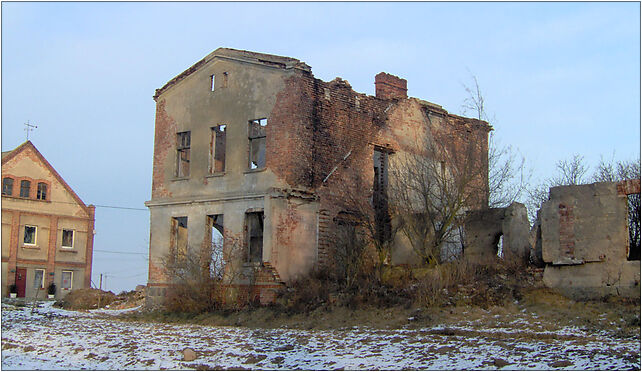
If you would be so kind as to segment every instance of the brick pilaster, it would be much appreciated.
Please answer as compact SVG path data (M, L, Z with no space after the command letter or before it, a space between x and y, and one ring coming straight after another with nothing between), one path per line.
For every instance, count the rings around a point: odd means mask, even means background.
M54 281L54 277L50 273L54 272L55 268L55 256L57 245L57 239L58 223L59 217L55 216L51 216L50 219L49 234L49 238L47 254L46 286L47 286Z
M85 288L91 288L91 279L93 256L94 228L95 226L95 206L89 204L88 208L90 213L90 219L88 220L87 235L86 256L86 263L84 276Z
M7 275L8 285L15 284L15 272L17 264L17 254L19 242L19 233L20 219L21 213L18 211L14 211L12 214L11 233L9 251L8 271Z

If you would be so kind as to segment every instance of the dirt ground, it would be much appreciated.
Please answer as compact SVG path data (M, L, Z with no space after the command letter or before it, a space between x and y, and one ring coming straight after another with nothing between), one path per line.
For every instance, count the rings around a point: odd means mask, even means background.
M563 369L586 370L640 370L639 305L615 303L591 304L556 303L544 293L533 293L534 298L547 300L531 305L525 300L509 306L485 309L463 307L417 310L409 309L316 311L304 317L299 315L274 319L270 324L284 324L279 328L234 326L228 327L188 324L183 322L215 322L218 318L175 319L171 322L155 321L123 321L127 312L136 312L137 308L126 310L107 310L71 311L54 308L51 302L40 303L37 308L2 303L2 369L25 370L187 370L470 370L474 369L537 370ZM221 319L255 324L269 318L270 310L265 308L250 312L229 314ZM374 328L362 325L323 329L352 322L368 322L383 328ZM185 348L193 350L196 359L185 359ZM567 312L553 315L566 306ZM577 310L585 311L587 315L575 314ZM403 327L391 328L403 322Z
M123 320L195 324L213 326L239 326L253 328L286 328L310 330L329 330L355 326L379 329L418 328L440 325L451 326L471 326L489 328L510 328L516 331L546 332L564 327L574 327L592 332L600 332L619 338L640 338L640 300L624 300L615 298L603 301L591 301L587 302L570 300L548 289L539 288L524 292L521 300L509 303L502 306L493 306L486 309L478 307L464 306L421 308L410 306L400 306L383 309L378 308L350 309L343 307L321 307L311 312L289 315L277 309L269 307L225 313L219 312L195 315L158 312L144 312L128 313L121 316Z

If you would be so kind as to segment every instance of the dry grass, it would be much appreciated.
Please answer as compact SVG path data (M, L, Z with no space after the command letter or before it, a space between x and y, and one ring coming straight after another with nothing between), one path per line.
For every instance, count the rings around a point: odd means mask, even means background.
M112 292L108 292L97 289L87 288L89 289L82 289L74 290L69 293L62 300L57 301L55 305L69 310L81 310L96 309L104 307L116 300L116 295Z

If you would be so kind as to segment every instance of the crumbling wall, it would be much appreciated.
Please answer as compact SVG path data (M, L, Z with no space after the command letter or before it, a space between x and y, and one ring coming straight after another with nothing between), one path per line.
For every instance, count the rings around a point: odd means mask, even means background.
M542 204L540 212L542 258L546 265L544 272L544 281L547 286L558 289L570 296L582 298L592 298L610 295L640 296L640 261L627 261L628 243L628 211L626 193L640 193L639 179L636 183L626 182L626 187L621 183L607 182L573 186L551 187L549 200Z
M481 261L495 256L499 256L506 260L524 264L528 262L530 250L529 237L529 225L526 208L523 204L515 202L505 208L488 208L469 212L466 217L465 230L466 243L464 253L467 258L476 261Z

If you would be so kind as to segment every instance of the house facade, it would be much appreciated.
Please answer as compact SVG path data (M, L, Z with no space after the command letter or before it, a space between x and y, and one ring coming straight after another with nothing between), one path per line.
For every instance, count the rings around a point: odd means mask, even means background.
M56 298L64 297L70 290L90 287L93 250L95 206L85 204L29 140L13 150L2 154L2 296L9 296L9 286L16 284L18 297L39 298L46 298L48 285L54 282L57 288Z
M400 159L428 143L452 143L453 149L474 147L475 155L487 172L488 132L492 129L486 122L450 114L439 105L407 96L407 81L384 72L375 76L376 96L356 93L348 82L339 78L326 82L314 78L310 67L297 59L225 48L219 48L157 90L154 96L156 107L152 197L146 204L150 210L150 241L148 303L161 300L172 282L165 270L166 259L179 252L195 252L211 246L216 239L231 237L241 254L235 258L244 267L259 267L261 274L254 278L253 285L267 290L260 293L261 298L273 288L332 261L332 225L352 212L349 204L363 202L371 204L383 231L387 223L386 196L389 170ZM401 243L391 260L402 263L416 259ZM487 189L479 195L479 208L487 204Z

